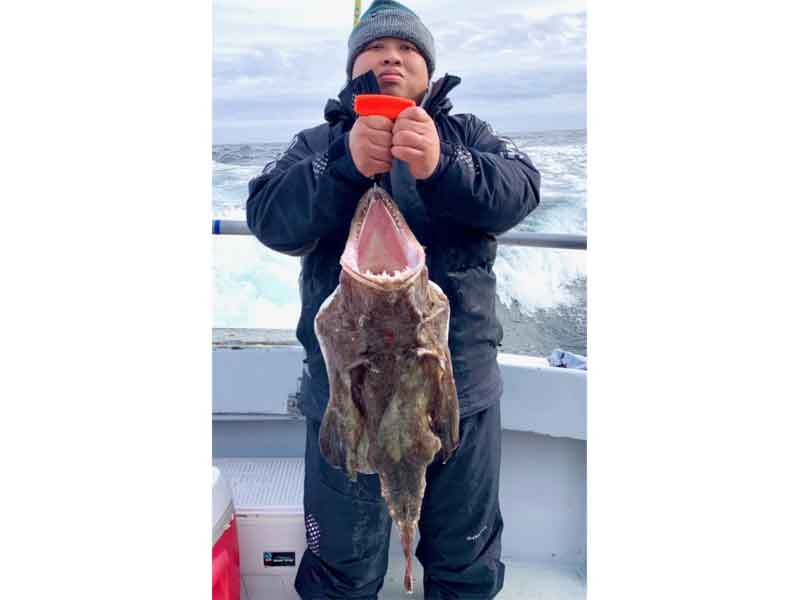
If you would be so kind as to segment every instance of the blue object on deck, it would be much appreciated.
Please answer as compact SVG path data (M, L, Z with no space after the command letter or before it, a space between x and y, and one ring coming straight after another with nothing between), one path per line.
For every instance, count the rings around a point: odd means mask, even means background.
M219 235L220 233L220 220L213 220L213 234L215 235Z
M587 357L557 349L552 352L548 358L550 365L554 367L560 367L576 369L587 370Z

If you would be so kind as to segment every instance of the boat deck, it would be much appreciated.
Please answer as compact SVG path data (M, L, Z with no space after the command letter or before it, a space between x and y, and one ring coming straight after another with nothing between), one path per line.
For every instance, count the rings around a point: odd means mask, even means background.
M580 567L568 567L558 563L533 562L503 557L506 568L504 588L494 599L499 600L585 600L587 587L585 574ZM410 596L403 591L404 561L400 553L390 558L388 571L384 581L384 588L378 596L380 600L406 600L423 597L422 584L422 566L414 558L414 593Z

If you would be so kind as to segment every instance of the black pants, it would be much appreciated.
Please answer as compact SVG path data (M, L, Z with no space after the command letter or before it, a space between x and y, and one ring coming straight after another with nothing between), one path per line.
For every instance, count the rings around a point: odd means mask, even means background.
M426 473L426 489L419 522L420 538L415 554L424 568L423 586L425 599L491 599L502 589L505 567L500 560L503 523L498 500L501 435L499 405L460 420L460 446L446 465L438 461L431 464ZM340 599L353 600L376 599L387 570L390 535L396 535L381 493L378 475L358 475L357 482L351 482L343 471L331 467L319 453L319 422L307 419L304 504L308 548L303 555L295 582L295 588L304 600Z

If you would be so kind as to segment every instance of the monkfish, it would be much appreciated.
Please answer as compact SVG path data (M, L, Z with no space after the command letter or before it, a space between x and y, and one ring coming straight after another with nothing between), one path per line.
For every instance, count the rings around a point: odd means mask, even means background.
M407 593L413 592L411 552L425 488L427 466L437 457L446 462L459 444L459 411L448 340L450 306L446 295L428 276L424 250L408 226L396 204L384 190L376 186L367 191L358 203L340 262L342 268L337 289L326 299L315 317L315 329L325 361L330 385L330 395L319 433L320 452L330 465L344 470L353 482L359 473L379 475L382 494L391 517L399 531L406 562L404 585Z

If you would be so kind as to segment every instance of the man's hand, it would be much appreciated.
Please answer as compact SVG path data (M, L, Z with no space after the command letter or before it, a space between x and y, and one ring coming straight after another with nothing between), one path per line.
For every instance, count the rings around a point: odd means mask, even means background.
M356 167L360 173L366 177L372 177L377 174L389 172L391 168L392 154L390 150L392 142L393 121L383 116L362 116L357 119L349 134L349 149Z
M420 107L411 107L401 112L394 123L391 150L391 155L395 158L406 161L413 176L417 179L426 179L432 175L438 164L440 155L440 140L435 124L426 111Z

